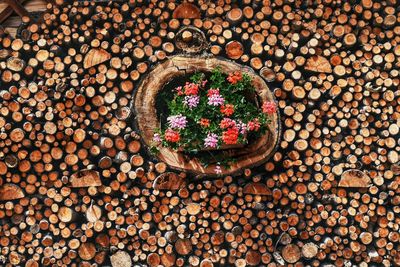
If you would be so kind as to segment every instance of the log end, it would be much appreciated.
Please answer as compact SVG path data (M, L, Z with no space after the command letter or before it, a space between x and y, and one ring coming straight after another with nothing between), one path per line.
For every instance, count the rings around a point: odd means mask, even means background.
M319 73L332 73L332 68L330 63L325 57L319 56L314 56L312 57L307 59L305 67L306 70Z
M176 19L200 19L201 17L200 9L196 6L194 4L188 3L183 3L176 7L176 8L173 13L173 18Z
M102 63L110 59L111 59L111 54L106 51L106 50L98 48L93 48L86 54L83 63L83 67L86 69L90 68L94 66Z
M19 199L20 199L26 196L25 195L22 189L18 186L14 184L4 184L4 185L0 187L0 201L7 201Z
M260 183L249 183L243 188L243 192L244 194L261 195L272 195L272 193L270 189L264 184Z
M86 170L81 170L71 175L70 180L71 186L74 187L82 187L101 186L102 184L100 177L99 172L93 170L89 170L85 169Z
M360 170L352 169L345 171L341 176L341 178L338 185L340 187L363 188L369 187L371 183L371 178L366 174Z
M171 172L167 172L160 175L156 178L153 184L153 188L156 190L165 190L174 191L179 189L185 186L185 179L175 173Z

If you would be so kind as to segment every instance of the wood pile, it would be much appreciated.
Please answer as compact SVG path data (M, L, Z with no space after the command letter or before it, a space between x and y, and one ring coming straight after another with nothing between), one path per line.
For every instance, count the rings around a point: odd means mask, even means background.
M126 267L138 264L142 266L362 266L400 266L400 192L399 137L400 117L399 98L400 18L396 1L266 0L175 1L143 0L84 2L56 0L54 4L49 3L41 21L36 24L27 19L16 39L0 28L0 266L101 266ZM193 181L191 175L172 171L164 164L149 157L141 140L141 133L133 130L134 117L129 107L140 80L158 63L181 52L175 41L176 33L184 26L192 26L203 32L208 43L203 52L249 66L263 77L274 92L281 113L282 141L277 152L262 167L244 170L243 175L210 180ZM192 36L188 33L182 37L189 42Z

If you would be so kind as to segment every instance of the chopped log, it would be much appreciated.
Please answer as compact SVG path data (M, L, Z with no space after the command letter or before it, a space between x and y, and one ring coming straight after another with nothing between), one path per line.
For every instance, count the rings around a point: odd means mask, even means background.
M186 183L184 178L181 177L175 173L169 172L160 175L156 178L153 184L153 188L157 190L168 190L173 191L178 190L183 187L184 187Z
M308 59L307 58L306 64L304 68L309 71L321 73L332 73L332 68L329 62L325 57L319 56L314 56Z
M102 215L102 211L100 207L92 203L88 208L86 211L86 217L89 222L93 222L94 223L100 219Z
M83 67L86 69L90 68L97 65L105 62L111 59L111 54L106 51L106 50L99 48L94 48L90 50L89 50L86 54L83 61Z
M18 186L14 184L5 184L0 187L0 201L6 201L20 199L25 197L25 195L22 189Z
M132 265L132 260L130 256L127 252L123 251L117 251L115 254L111 255L110 259L112 267L131 267Z
M178 254L183 255L188 255L192 250L192 245L190 240L188 239L178 239L175 244L175 248Z
M362 188L369 187L371 183L371 178L366 174L360 170L355 169L351 169L344 172L343 173L339 182L338 186L343 187L351 187Z
M96 186L100 186L102 185L99 173L96 171L92 170L88 170L84 169L86 170L81 170L71 175L70 180L71 186L74 187L85 187Z
M272 193L271 191L265 184L261 183L249 183L243 188L243 192L244 194L261 195L272 195Z
M182 3L176 7L172 15L173 18L176 19L200 19L201 17L200 9L195 5L191 3L185 2L183 3Z
M307 243L302 247L301 251L303 256L304 257L308 259L311 259L315 257L316 256L318 252L318 248L316 244L309 242L311 243Z
M82 243L79 248L78 251L80 257L84 260L90 260L94 258L96 253L96 248L94 244L92 243Z
M17 57L10 57L7 61L7 68L13 71L17 72L21 72L24 68L26 64L24 60Z
M61 222L68 223L72 221L73 217L74 214L72 209L68 207L62 206L64 207L60 207L60 208L57 215Z
M301 257L301 252L298 246L293 244L287 244L282 250L282 256L285 261L289 263L296 263Z
M188 214L193 215L197 215L201 210L201 206L197 203L189 203L186 207L186 209L188 213Z
M225 47L225 52L229 58L234 59L238 59L242 56L244 52L243 47L241 43L237 41L232 41L228 43L227 43Z

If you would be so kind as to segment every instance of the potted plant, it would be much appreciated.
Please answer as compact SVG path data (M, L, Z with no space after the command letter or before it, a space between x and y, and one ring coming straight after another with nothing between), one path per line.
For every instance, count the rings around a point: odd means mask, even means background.
M209 73L197 72L184 79L179 79L178 86L165 90L161 98L167 108L167 117L156 131L153 138L153 148L166 147L179 151L191 153L193 155L201 151L206 151L235 149L243 147L259 137L267 131L270 120L270 116L276 112L276 106L274 102L270 101L259 103L251 77L246 73L239 71L225 73L218 66Z

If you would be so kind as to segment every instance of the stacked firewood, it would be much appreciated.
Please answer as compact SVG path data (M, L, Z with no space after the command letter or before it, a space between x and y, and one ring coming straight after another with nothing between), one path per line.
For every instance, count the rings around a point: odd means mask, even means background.
M399 155L400 99L399 95L400 19L396 1L266 0L174 1L142 0L91 2L55 0L37 24L26 19L15 40L0 28L0 266L103 266L126 267L138 264L146 266L347 266L400 265L400 175ZM178 31L187 26L198 28L209 43L195 52L227 58L252 68L262 76L275 93L282 120L282 140L276 153L266 164L235 177L196 181L192 175L172 171L163 163L152 159L140 140L140 132L135 131L131 104L135 89L149 70L169 56L181 53L183 48L175 38ZM193 40L193 32L187 31L180 36L188 45Z

